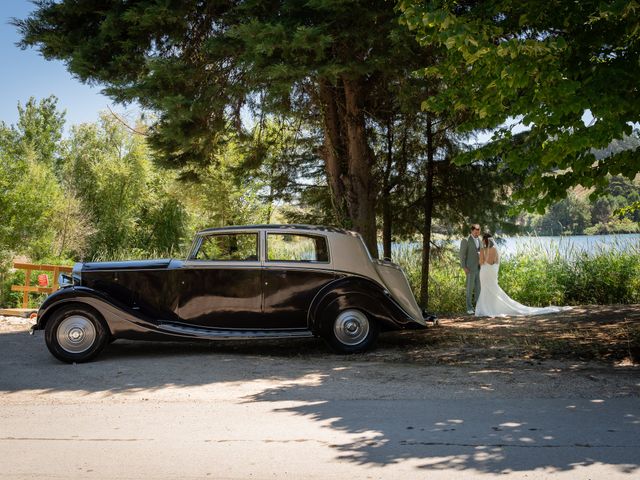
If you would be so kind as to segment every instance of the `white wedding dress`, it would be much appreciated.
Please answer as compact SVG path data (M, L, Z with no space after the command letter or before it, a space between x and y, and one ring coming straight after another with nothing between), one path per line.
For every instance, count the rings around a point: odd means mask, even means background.
M486 316L491 317L522 316L538 315L556 313L571 309L571 307L558 307L554 306L544 307L529 307L521 304L510 298L501 288L498 283L498 278L499 262L492 264L486 264L481 265L480 272L481 291L476 305L475 316L480 317Z

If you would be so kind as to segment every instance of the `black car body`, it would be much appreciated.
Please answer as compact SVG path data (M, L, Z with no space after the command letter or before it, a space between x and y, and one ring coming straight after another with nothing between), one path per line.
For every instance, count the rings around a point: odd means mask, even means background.
M210 339L322 337L337 351L346 353L362 351L373 344L379 331L423 327L426 323L401 269L388 261L372 260L359 234L335 228L294 225L256 225L210 229L197 233L187 260L162 260L84 263L76 264L66 286L48 297L39 310L35 330L45 330L46 344L54 356L66 362L81 362L94 358L111 339Z

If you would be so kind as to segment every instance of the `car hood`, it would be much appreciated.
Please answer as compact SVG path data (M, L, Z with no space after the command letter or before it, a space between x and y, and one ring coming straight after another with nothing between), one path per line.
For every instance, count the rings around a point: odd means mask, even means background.
M84 271L113 270L145 269L158 269L167 268L171 262L171 259L161 259L157 260L145 260L123 261L101 262L89 262L81 264L81 270Z

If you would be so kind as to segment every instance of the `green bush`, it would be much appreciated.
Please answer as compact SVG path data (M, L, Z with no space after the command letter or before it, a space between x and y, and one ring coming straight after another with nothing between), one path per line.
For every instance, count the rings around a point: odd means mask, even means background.
M6 251L0 251L0 307L8 308L17 307L22 295L18 292L11 292L11 285L23 284L24 280L24 272L13 271L12 266L13 253Z

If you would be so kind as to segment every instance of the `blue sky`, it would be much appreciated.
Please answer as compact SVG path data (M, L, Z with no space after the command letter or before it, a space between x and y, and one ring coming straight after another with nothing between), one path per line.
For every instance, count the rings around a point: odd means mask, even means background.
M0 60L3 72L0 76L0 120L9 125L17 123L17 103L24 104L32 96L38 99L45 98L52 94L58 97L58 108L66 111L67 130L70 125L96 121L100 111L107 110L107 107L124 116L133 123L139 111L133 106L126 107L114 104L109 98L101 94L99 86L89 86L75 79L66 69L64 63L57 61L47 61L34 49L22 50L15 45L19 38L16 28L9 24L12 18L25 18L35 7L27 0L0 0Z

